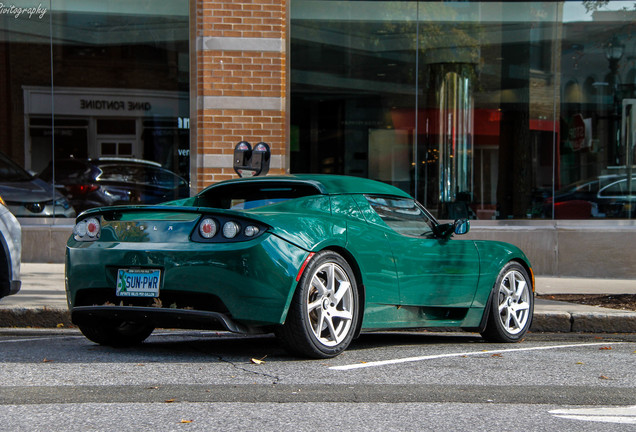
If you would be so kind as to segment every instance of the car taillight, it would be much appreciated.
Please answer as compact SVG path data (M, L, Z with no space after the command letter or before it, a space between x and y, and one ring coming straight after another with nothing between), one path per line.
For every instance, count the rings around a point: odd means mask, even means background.
M191 237L193 241L202 242L216 242L239 241L245 241L253 239L264 233L267 227L259 223L242 219L215 215L214 217L208 216L203 217Z
M84 195L95 191L100 187L96 184L75 184L71 185L66 185L65 188L69 194L77 196L78 195Z
M93 241L99 239L100 234L101 230L101 225L98 219L94 217L92 217L79 221L75 226L73 232L75 241Z
M204 218L201 222L199 226L199 231L202 237L206 239L210 239L210 238L214 237L217 231L217 227L216 223L213 219L209 218Z
M236 222L232 221L227 221L223 226L223 236L229 239L235 238L238 234L240 230L240 227Z

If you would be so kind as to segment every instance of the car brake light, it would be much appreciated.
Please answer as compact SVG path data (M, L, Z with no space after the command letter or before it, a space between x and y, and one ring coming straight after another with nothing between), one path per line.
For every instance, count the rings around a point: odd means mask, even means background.
M101 230L101 226L99 221L96 217L92 217L80 221L76 224L73 231L75 241L93 241L98 239L100 235Z
M212 238L216 234L217 230L216 222L210 218L206 218L201 221L199 228L200 233L203 238L208 239Z
M100 187L96 184L76 184L72 185L66 185L65 188L71 195L84 195L95 191Z

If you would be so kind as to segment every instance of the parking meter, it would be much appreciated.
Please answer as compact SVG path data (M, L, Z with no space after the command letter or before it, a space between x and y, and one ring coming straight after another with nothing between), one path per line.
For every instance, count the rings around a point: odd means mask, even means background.
M235 171L240 177L263 176L267 174L269 170L270 161L271 157L271 153L269 145L263 142L259 142L253 149L249 143L245 141L241 141L235 146L234 153L234 162L233 167Z
M252 151L251 145L245 141L240 141L235 147L234 152L234 156L233 167L235 171L240 177L252 175L250 168L251 157Z
M259 142L254 148L252 152L252 156L251 165L252 169L255 170L254 176L262 175L265 176L269 170L270 159L271 153L269 145L263 142Z

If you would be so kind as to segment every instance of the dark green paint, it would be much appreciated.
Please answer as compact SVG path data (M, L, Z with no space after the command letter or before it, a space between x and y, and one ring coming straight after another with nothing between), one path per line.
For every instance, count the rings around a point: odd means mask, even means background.
M71 236L67 245L67 291L71 308L75 305L77 292L82 289L115 289L116 268L158 268L162 270L162 290L209 293L218 296L228 308L232 319L250 327L283 323L296 286L296 277L302 264L309 253L329 248L338 251L350 261L358 276L365 300L363 325L364 329L442 326L477 327L499 271L509 260L517 260L529 266L527 259L518 248L505 243L403 236L390 229L371 207L363 194L409 197L404 192L390 185L360 178L333 176L299 175L232 180L218 184L274 181L311 183L324 194L299 198L250 210L239 211L197 207L197 197L172 202L159 206L131 206L90 210L81 216L94 215L102 221L101 239L93 242L77 242ZM270 228L258 238L244 242L196 243L189 239L202 216L215 214L254 220Z

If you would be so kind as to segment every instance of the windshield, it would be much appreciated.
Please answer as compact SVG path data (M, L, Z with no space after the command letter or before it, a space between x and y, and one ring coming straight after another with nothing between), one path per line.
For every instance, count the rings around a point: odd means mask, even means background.
M11 182L29 181L33 178L30 174L16 164L3 154L0 153L0 181Z

